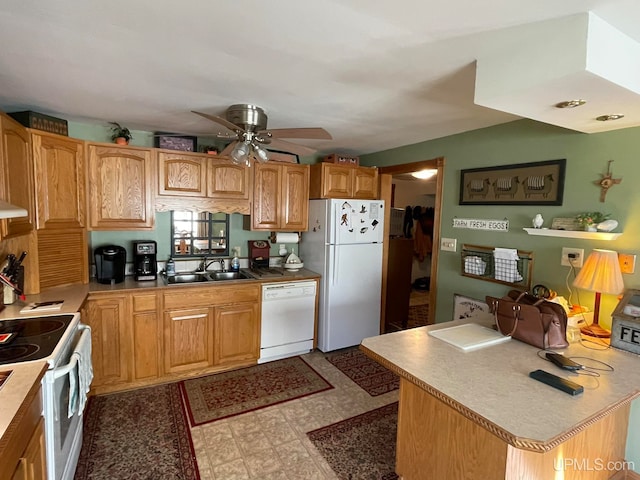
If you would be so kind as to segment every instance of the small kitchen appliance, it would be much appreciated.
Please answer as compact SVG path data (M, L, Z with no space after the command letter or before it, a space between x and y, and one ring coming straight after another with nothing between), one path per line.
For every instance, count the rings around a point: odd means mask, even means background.
M133 248L134 276L136 281L142 281L157 280L157 245L156 241L146 240L144 241L133 241Z
M267 269L269 266L269 256L270 246L268 241L262 240L248 240L248 246L250 265L250 269Z
M96 269L96 276L98 283L107 284L116 283L120 283L124 281L125 277L126 251L124 247L114 245L98 246L94 251Z

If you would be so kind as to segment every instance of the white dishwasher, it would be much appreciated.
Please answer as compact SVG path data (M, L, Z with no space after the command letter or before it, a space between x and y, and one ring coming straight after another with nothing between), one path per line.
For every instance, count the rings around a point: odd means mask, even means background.
M261 346L260 357L257 363L263 363L269 361L310 352L313 346L316 298L316 281L294 281L281 283L269 283L262 286Z

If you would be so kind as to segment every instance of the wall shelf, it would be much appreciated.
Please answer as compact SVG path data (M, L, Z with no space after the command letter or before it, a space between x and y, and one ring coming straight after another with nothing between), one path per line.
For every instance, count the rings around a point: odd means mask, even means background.
M572 238L576 238L594 240L612 240L616 239L622 235L622 233L600 232L575 231L567 230L542 229L528 228L522 228L530 235Z

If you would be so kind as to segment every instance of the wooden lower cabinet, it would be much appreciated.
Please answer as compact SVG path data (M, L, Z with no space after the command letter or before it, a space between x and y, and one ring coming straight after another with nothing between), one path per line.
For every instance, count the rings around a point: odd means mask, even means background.
M89 298L83 309L82 318L91 328L92 350L92 359L94 376L92 384L92 389L106 385L124 384L130 381L128 356L130 341L129 324L126 306L127 297L123 294L115 296L102 296L98 298Z
M215 308L214 323L214 340L213 349L215 365L222 365L244 361L250 361L259 359L260 339L260 328L257 302L240 304L220 306Z
M145 289L138 292L98 292L90 295L82 311L83 320L92 328L92 357L94 372L92 394L112 392L254 364L258 361L260 350L260 283L252 283L247 285L237 285L200 287L158 288Z
M213 356L211 336L212 316L211 308L204 307L200 308L173 310L165 313L165 339L164 364L166 373L174 373L209 367L213 364Z
M46 480L46 464L44 426L42 417L36 427L23 454L20 458L17 468L11 478L13 480Z
M131 294L132 342L132 377L134 381L159 378L162 374L161 338L162 330L158 313L158 296L155 292L147 294Z

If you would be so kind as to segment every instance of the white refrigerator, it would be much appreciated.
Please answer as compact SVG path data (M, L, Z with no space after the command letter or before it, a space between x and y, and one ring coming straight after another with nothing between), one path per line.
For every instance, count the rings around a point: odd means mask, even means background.
M326 352L360 344L364 338L378 335L380 331L380 315L384 214L384 202L380 200L329 199L309 201L309 231L303 232L299 248L300 256L306 267L321 274L319 304L318 347L321 351Z

